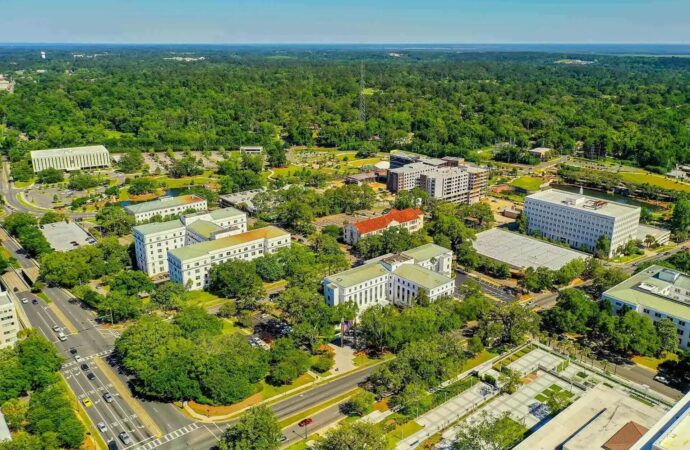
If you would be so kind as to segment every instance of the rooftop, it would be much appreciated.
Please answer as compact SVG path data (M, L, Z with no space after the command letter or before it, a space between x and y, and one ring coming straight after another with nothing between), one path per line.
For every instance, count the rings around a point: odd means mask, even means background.
M168 253L181 261L205 256L216 251L259 240L277 238L283 236L289 236L288 232L272 225L261 228L252 230L239 234L194 244L184 247L171 250Z
M90 154L103 152L108 153L108 151L104 145L95 145L93 146L89 146L66 148L62 148L39 150L35 150L30 152L32 158L48 156L70 156Z
M378 262L375 262L366 264L326 277L329 282L334 282L339 286L345 288L357 285L365 281L370 280L389 273L387 269Z
M417 263L428 260L433 258L437 258L443 255L451 253L452 252L448 249L432 243L430 243L405 251L401 253L414 259L416 264Z
M133 214L155 211L161 209L174 207L188 204L192 204L200 202L205 202L206 200L194 194L190 194L186 195L182 195L175 197L162 197L152 201L125 206L125 210Z
M13 304L11 300L7 291L3 290L0 287L0 306L5 305L9 305Z
M415 264L402 264L395 269L393 273L398 276L412 282L425 289L434 289L443 286L452 281L452 279L444 275Z
M678 402L655 424L651 428L633 448L633 450L687 450L690 446L690 393L688 393Z
M641 208L620 203L604 200L598 198L555 189L550 189L529 195L525 199L534 199L570 208L589 212L595 214L612 217L616 217L630 213L636 210L639 212Z
M170 231L178 229L184 229L185 227L183 223L178 219L170 221L162 222L157 222L134 226L133 230L143 235L153 234L156 233Z
M409 208L404 210L400 210L394 209L381 216L357 222L353 224L359 231L362 234L364 234L380 230L387 228L392 222L402 223L417 219L424 214L420 209Z
M552 151L552 149L544 147L540 147L538 148L530 149L529 152L541 154L542 155Z
M222 229L222 228L213 222L205 220L197 220L188 226L187 228L197 234L209 240L213 233L218 231Z
M606 450L629 450L648 430L643 426L633 421L630 421L615 433L603 446Z
M84 245L90 245L96 242L95 239L76 223L72 222L66 222L62 221L49 224L41 225L41 232L54 250L59 251L68 251Z
M408 164L404 166L389 170L390 172L397 173L415 173L421 170L433 170L433 166L431 166L421 162L413 162L415 163Z
M604 296L620 300L624 302L649 308L685 321L690 321L690 299L686 296L675 293L675 287L685 291L690 290L690 279L687 275L661 266L654 265L636 274L605 292Z
M477 233L472 245L479 254L507 264L512 267L521 269L529 267L535 268L540 267L545 267L552 270L557 270L569 262L576 259L588 259L590 255L567 248L560 247L538 239L519 234L506 231L496 228Z

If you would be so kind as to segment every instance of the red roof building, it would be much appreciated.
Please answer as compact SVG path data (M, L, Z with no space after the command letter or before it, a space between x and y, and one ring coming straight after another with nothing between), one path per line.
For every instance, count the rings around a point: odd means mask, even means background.
M648 430L643 426L633 421L630 421L616 432L603 446L604 449L609 450L629 450Z
M344 239L348 244L355 245L360 239L369 235L378 234L389 228L396 227L404 227L411 233L419 230L423 227L424 217L423 212L419 209L409 208L404 210L393 209L384 215L351 224L346 225L344 229Z

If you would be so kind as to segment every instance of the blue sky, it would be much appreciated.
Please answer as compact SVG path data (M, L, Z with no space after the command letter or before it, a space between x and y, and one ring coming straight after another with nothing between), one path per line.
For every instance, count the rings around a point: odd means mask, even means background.
M321 0L0 0L0 42L155 43L523 43L598 43L686 43L690 42L690 0L357 0L341 1Z

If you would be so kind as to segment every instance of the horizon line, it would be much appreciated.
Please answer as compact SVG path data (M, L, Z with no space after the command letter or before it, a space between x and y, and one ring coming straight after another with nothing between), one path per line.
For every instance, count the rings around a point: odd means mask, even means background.
M74 41L56 42L34 41L0 41L0 46L3 45L207 45L228 46L232 45L239 46L276 45L280 46L291 45L400 45L690 45L690 41L684 42L663 41L653 42L630 42L612 41L590 42L556 42L537 41L531 42L527 41L521 42L444 42L440 41L436 42L392 42L317 42L313 41L299 42L189 42L101 42L86 42Z

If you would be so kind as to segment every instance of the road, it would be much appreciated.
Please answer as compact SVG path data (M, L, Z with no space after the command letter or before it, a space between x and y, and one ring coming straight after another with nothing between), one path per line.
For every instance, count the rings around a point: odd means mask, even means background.
M456 294L458 294L460 286L463 284L468 277L479 284L483 292L504 302L509 303L515 301L516 299L512 292L506 288L492 284L480 278L472 276L469 274L461 270L457 270L455 279L456 287Z

